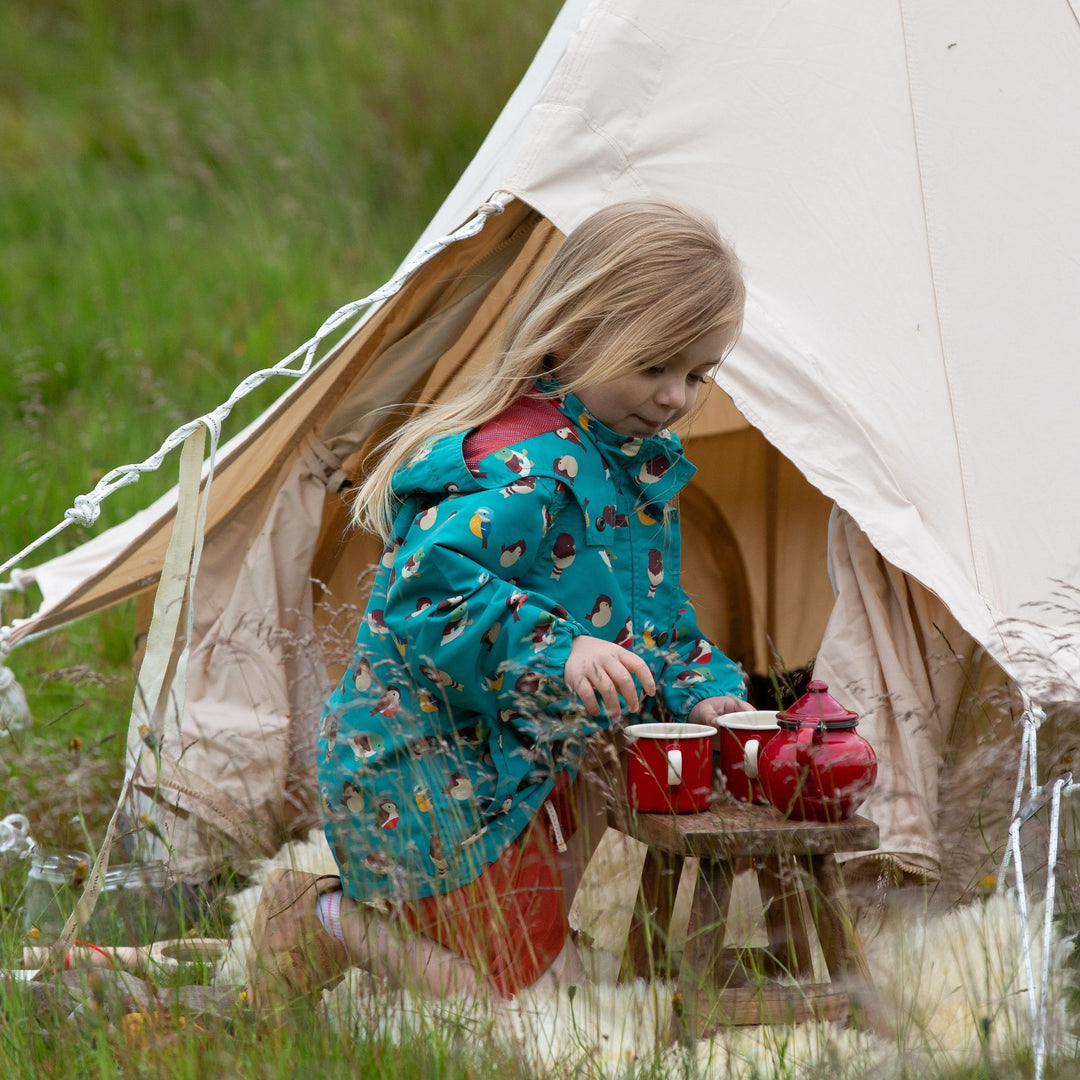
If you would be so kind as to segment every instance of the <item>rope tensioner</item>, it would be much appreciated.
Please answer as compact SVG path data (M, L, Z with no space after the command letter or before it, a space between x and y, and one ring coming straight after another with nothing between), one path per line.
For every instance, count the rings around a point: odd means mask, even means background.
M77 495L73 502L73 506L65 511L65 517L89 528L95 524L100 513L100 502L87 495Z

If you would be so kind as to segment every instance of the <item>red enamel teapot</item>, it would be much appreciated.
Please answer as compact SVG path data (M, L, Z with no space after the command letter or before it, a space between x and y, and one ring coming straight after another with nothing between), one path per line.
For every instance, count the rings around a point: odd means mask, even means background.
M867 796L876 779L877 761L872 745L854 731L858 721L857 714L846 709L830 696L826 682L815 680L809 683L808 692L788 709L778 713L777 722L780 729L762 748L758 763L759 779L767 798L785 815L795 819L837 822L850 817Z

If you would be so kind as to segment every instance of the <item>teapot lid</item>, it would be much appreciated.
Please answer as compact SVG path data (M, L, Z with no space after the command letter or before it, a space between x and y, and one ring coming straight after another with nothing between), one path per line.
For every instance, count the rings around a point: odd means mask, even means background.
M828 684L821 680L812 680L808 685L808 690L794 705L778 713L778 722L785 727L796 728L808 723L833 729L852 728L857 724L858 714L846 709L828 693Z

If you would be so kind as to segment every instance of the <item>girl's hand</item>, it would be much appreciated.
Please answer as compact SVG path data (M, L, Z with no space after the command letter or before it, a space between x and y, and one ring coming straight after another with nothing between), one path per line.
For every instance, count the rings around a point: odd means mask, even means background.
M621 716L621 707L619 700L620 694L630 712L637 712L642 705L634 675L636 676L646 696L655 694L656 688L652 673L643 659L628 649L605 640L587 635L579 635L574 638L564 670L564 680L569 689L579 697L589 715L596 716L600 714L600 705L597 700L597 694L611 719Z
M718 717L740 711L754 711L754 706L748 702L732 696L718 696L703 699L697 702L692 709L688 717L688 722L703 724L716 727Z

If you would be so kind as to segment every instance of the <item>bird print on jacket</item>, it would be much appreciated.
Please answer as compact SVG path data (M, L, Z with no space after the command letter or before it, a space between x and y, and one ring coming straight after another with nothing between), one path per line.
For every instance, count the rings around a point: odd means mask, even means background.
M537 392L475 432L438 438L397 471L393 484L399 507L359 630L351 663L323 711L317 761L327 837L341 867L344 889L356 899L409 899L450 891L476 878L535 818L559 771L577 772L587 736L611 724L606 714L591 718L567 692L561 678L574 636L585 633L630 647L647 661L658 683L657 701L648 700L642 717L684 719L698 699L725 694L744 695L741 670L703 637L682 587L676 496L694 472L673 432L637 439L615 433L596 420L574 396L550 397Z

